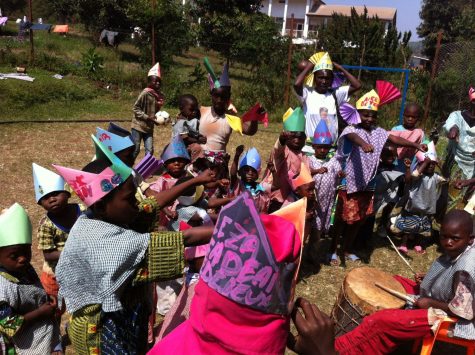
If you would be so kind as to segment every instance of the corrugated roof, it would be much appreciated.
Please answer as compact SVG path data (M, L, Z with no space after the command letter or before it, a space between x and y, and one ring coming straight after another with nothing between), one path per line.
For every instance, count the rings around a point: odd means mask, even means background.
M364 6L358 6L336 5L320 5L316 11L307 13L307 15L312 16L316 16L331 17L334 13L341 14L345 16L351 16L351 9L354 7L356 11L360 15L364 13ZM365 8L367 8L369 17L377 17L384 20L393 20L396 14L397 10L396 8L382 7L373 7L369 6Z

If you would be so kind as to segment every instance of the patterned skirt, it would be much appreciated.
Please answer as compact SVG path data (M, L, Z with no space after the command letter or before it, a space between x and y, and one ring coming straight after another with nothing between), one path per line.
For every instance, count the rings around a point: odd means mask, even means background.
M374 191L359 191L348 195L346 190L338 190L338 198L336 211L336 215L342 220L346 223L350 225L358 222L363 220L367 217L373 214L373 201Z
M416 234L424 236L430 236L432 228L432 222L431 217L426 215L422 216L406 213L396 218L394 231L397 232L412 234Z

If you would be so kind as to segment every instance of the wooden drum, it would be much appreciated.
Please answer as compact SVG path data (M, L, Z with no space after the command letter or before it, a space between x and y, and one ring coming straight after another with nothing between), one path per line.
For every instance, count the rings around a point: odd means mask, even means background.
M393 296L375 285L375 282L406 295L404 288L395 280L391 274L382 271L378 269L367 267L360 267L352 270L346 275L338 297L331 314L335 322L335 335L340 336L352 330L360 324L364 317L382 309L392 309L404 307L405 301Z

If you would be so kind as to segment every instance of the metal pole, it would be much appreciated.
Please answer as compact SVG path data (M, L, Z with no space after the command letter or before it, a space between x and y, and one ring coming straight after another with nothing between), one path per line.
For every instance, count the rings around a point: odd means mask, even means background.
M429 114L431 98L432 92L433 82L435 78L437 67L440 50L441 43L443 32L441 29L438 33L437 41L436 50L433 62L431 76L428 93L425 106L424 119L424 128L425 128Z
M155 33L155 26L154 24L155 20L155 16L156 0L152 0L152 14L153 12L152 21L152 30L151 34L152 46L152 66L155 65L156 61L156 57L155 59L156 53Z
M402 94L401 107L399 117L399 123L402 124L405 105L407 93L409 82L409 75L410 71L406 69L405 72L405 77L404 86Z
M30 63L33 63L34 61L34 44L33 31L30 27L29 31L30 47ZM30 0L28 1L29 5L29 20L32 25L33 22L32 1L33 0Z
M289 98L290 82L291 74L292 52L293 42L292 37L293 39L294 18L294 14L292 12L290 26L291 26L289 35L290 39L289 47L288 52L288 60L287 77L286 86L284 95L284 99L285 107L288 107L289 103Z

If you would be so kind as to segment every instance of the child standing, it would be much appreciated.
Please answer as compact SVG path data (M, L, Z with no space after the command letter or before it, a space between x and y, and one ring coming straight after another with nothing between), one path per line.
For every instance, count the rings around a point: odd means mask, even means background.
M341 166L338 160L334 157L330 159L328 157L333 141L331 134L325 121L321 120L316 127L312 142L315 155L308 157L310 169L315 183L316 198L315 219L307 249L308 255L313 260L316 258L317 244L323 234L329 232L331 215L333 205L341 171Z
M394 231L403 233L402 242L399 250L404 253L408 253L407 242L409 238L416 238L414 250L418 253L424 253L425 251L421 242L421 237L430 237L432 233L432 218L436 211L436 205L440 192L441 184L448 181L435 172L435 168L437 164L437 158L433 141L428 146L429 148L427 154L416 154L419 164L412 174L409 192L409 198L400 216L396 219Z
M178 115L177 120L173 126L172 131L172 138L178 135L180 135L187 147L192 144L206 144L206 137L199 133L199 127L200 111L198 102L195 96L189 94L180 96L179 101L179 109L180 111Z
M336 216L339 220L336 224L332 255L336 252L338 235L342 234L343 238L342 252L346 258L352 261L359 260L359 257L352 253L353 244L360 228L365 222L367 217L373 215L373 200L375 185L375 177L379 163L381 152L387 140L397 145L409 147L416 149L422 149L421 145L406 140L400 137L389 135L387 131L377 126L377 115L379 106L393 101L399 97L394 95L389 98L385 96L380 97L376 91L372 90L357 101L355 110L350 114L357 114L361 122L354 126L348 126L343 132L338 142L337 157L342 163L344 169L345 177L342 181L342 187L338 193ZM391 84L385 82L384 89ZM392 90L382 90L382 92L391 92Z
M236 197L245 191L249 191L256 205L257 209L260 213L267 213L270 201L268 192L257 182L259 175L261 164L261 158L256 148L250 148L239 162L240 157L244 150L244 146L240 145L236 149L235 155L230 170L231 179L230 190L232 191L232 195ZM239 174L240 180L238 177Z
M15 203L0 216L0 350L3 348L5 354L57 354L61 353L60 349L54 349L60 343L59 325L56 321L57 303L56 299L49 299L36 273L31 264L31 255L32 229L30 221L26 212L19 204Z
M73 227L56 269L61 294L66 302L67 311L72 315L69 330L69 335L76 353L111 353L116 354L145 353L147 349L147 331L149 315L152 311L150 283L158 279L170 279L181 274L184 266L183 259L184 246L205 244L209 242L212 230L205 227L179 232L138 233L128 228L138 214L137 202L135 197L136 189L131 170L93 136L95 143L108 159L90 162L82 171L56 166L55 167L89 208L89 213L80 217ZM209 176L205 175L194 179L180 189L175 188L174 192L179 196L188 186L209 182Z
M132 139L135 145L134 158L135 158L139 155L141 142L143 139L146 152L152 155L154 151L153 144L153 134L154 126L159 124L157 123L155 115L160 110L164 103L164 95L160 92L161 82L161 73L159 63L156 63L150 70L148 73L148 85L141 93L133 106L134 116L131 127L132 135Z
M424 139L424 133L422 129L416 128L418 122L419 122L421 114L421 107L416 103L408 103L405 107L404 111L403 124L393 127L389 134L398 136L418 144L422 143ZM416 154L416 150L412 148L402 147L397 148L397 162L396 160L397 170L404 173L406 169L404 163L404 159L408 159L412 162Z
M44 260L43 269L41 275L41 282L47 294L56 299L58 295L58 286L55 275L55 268L68 237L70 230L83 211L82 205L67 203L71 193L65 190L65 182L63 178L56 174L34 163L32 167L36 202L46 210L46 215L40 220L38 228L38 248L43 252Z

